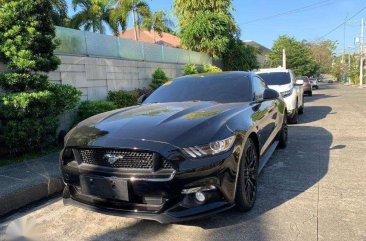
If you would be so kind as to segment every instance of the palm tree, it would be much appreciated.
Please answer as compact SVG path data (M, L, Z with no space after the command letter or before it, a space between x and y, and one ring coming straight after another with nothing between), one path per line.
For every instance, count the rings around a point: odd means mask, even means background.
M65 0L50 0L51 3L53 8L52 14L52 18L55 25L61 26L65 26L68 17L67 14L68 10L68 6Z
M75 28L79 28L83 27L84 30L102 33L105 33L105 24L111 27L114 32L116 32L115 25L111 21L111 10L112 6L110 0L73 0L72 3L74 10L78 8L82 9L74 15L70 23L71 27Z
M162 33L165 32L175 34L173 30L171 29L175 27L175 26L173 22L162 9L150 15L152 16L148 18L145 18L143 24L143 28L147 29L148 30L154 30L154 40L156 43L155 36L157 32L159 36L162 37Z
M111 16L112 22L114 26L114 29L118 30L118 28L121 28L123 32L127 29L127 25L130 13L132 15L132 19L134 27L135 36L135 40L138 40L141 27L145 18L150 18L151 12L149 6L145 1L141 0L117 0L114 9L111 10Z
M151 17L147 18L144 19L143 26L145 29L152 30L160 35L161 37L163 32L167 32L171 33L174 31L171 29L175 27L173 22L168 16L165 11L161 10L159 10L151 15Z

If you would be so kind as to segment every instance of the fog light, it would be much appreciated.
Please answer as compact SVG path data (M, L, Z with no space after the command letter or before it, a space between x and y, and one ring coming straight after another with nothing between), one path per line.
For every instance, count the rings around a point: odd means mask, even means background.
M206 198L203 192L196 192L195 195L196 200L200 202L204 202L206 199Z

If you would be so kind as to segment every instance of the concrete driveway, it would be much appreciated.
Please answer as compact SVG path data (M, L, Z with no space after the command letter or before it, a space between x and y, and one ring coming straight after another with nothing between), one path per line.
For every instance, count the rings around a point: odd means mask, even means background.
M254 209L246 214L232 210L201 220L178 224L163 225L156 222L106 216L71 207L64 207L61 200L57 198L42 205L12 216L0 225L0 240L4 239L4 234L9 223L14 226L23 227L23 232L29 232L29 223L35 223L36 227L33 231L39 240L88 240L92 241L127 240L208 240L333 240L366 240L366 89L360 89L333 84L322 84L313 96L304 98L306 102L305 113L300 118L300 124L290 126L289 146L284 150L277 150L260 175L258 199Z

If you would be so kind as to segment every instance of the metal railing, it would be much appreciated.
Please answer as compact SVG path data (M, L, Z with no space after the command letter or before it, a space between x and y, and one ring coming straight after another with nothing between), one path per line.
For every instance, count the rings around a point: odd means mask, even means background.
M146 43L138 41L125 39L108 35L76 30L62 27L56 27L56 37L60 42L60 43L55 52L56 54L79 55L87 56L104 57L132 60L149 61L154 62L173 63L186 64L188 63L201 65L202 64L212 64L212 59L207 54L176 48L161 45Z

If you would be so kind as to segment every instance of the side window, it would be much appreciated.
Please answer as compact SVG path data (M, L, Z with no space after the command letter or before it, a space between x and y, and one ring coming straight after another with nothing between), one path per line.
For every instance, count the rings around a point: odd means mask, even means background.
M259 99L263 98L263 94L265 89L266 89L266 85L259 77L255 76L254 76L252 81L253 87L254 99Z
M296 80L295 76L292 70L290 71L289 71L291 80L295 85Z

